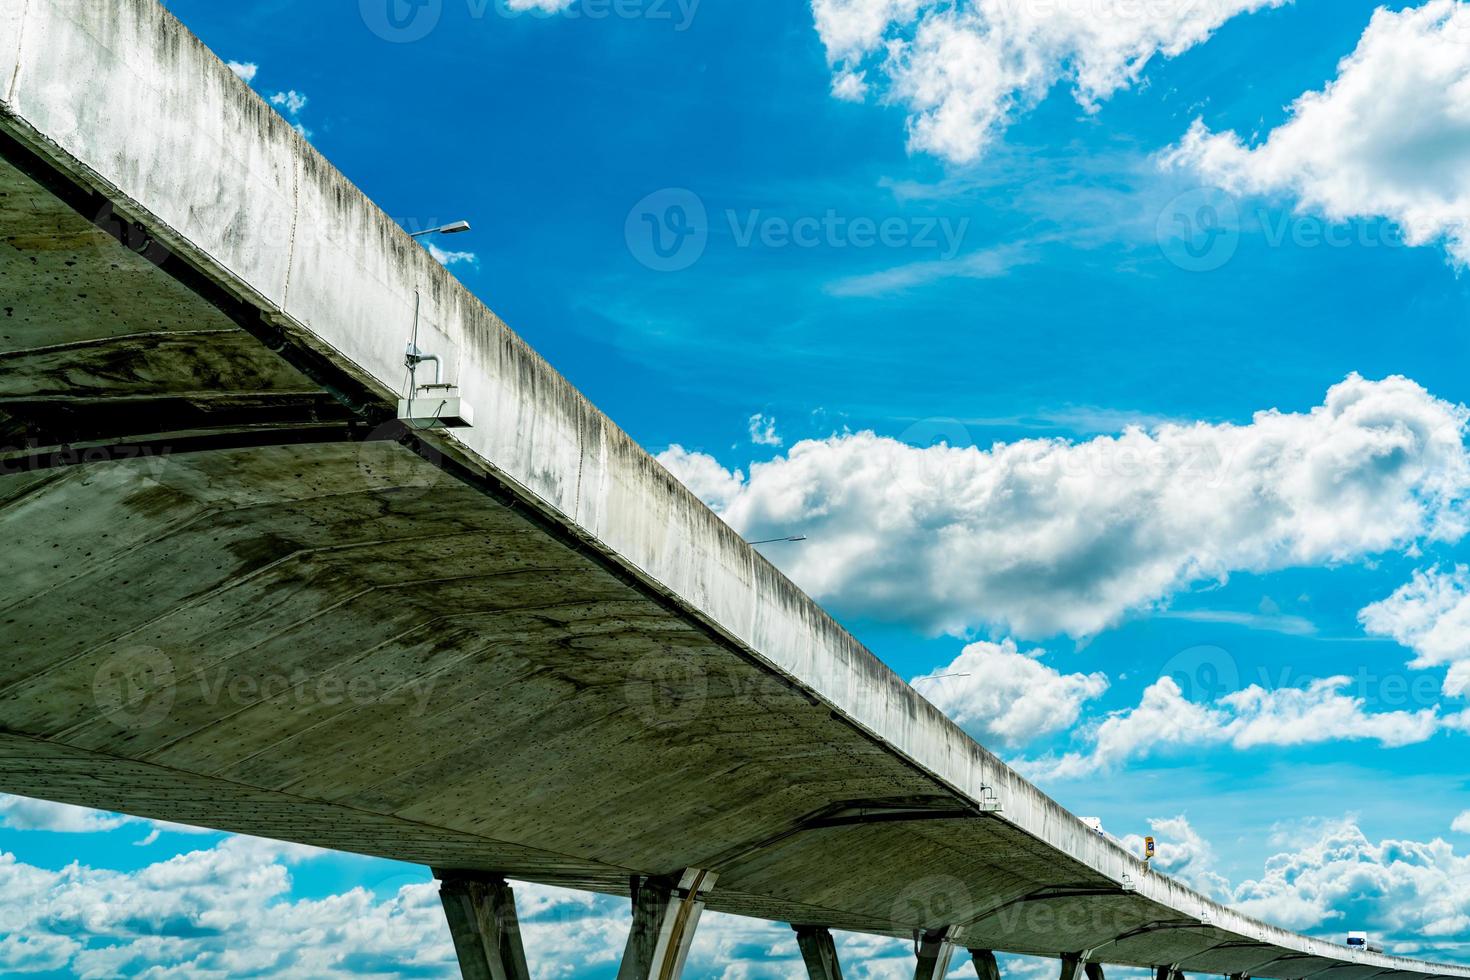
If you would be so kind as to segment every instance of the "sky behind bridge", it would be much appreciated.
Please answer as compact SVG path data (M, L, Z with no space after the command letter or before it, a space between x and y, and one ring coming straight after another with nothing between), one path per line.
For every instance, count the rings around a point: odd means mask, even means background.
M1470 703L1470 455L1465 442L1470 375L1470 2L1320 0L812 0L811 4L718 0L170 0L167 6L409 231L468 218L472 234L427 240L435 255L579 388L748 537L807 536L762 550L931 700L1065 804L1124 840L1157 836L1163 870L1273 923L1340 941L1347 928L1371 929L1392 952L1470 962ZM441 976L452 955L426 870L0 797L0 972L53 976ZM626 902L521 886L533 970L544 976L612 977L626 929ZM785 927L712 916L702 928L688 976L793 976L796 947ZM845 936L850 977L908 976L904 944ZM1015 960L1008 969L1050 974L1051 964Z

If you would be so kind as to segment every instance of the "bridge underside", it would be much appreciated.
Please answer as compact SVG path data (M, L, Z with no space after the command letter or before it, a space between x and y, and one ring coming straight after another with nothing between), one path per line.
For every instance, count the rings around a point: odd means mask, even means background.
M1047 955L1095 947L1098 961L1299 979L1334 965L1324 958L1288 958L1141 897L965 800L600 557L505 487L442 458L400 427L351 410L352 386L297 350L272 350L270 332L99 200L69 184L6 138L0 179L0 505L6 548L0 631L0 790L413 862L627 895L630 875L666 875L691 866L719 872L708 908L774 920L901 936L959 924L970 947ZM1362 980L1382 970L1344 965L1332 977Z

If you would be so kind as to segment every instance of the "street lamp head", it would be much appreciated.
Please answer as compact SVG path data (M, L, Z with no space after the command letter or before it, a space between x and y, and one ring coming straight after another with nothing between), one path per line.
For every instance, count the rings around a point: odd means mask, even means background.
M471 227L468 221L461 220L450 224L422 231L409 233L411 238L418 238L436 234L456 234L470 231Z

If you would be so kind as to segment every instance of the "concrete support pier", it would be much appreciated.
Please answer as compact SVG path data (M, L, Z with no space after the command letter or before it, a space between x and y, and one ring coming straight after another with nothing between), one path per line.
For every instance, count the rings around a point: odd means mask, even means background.
M1000 980L1000 973L994 952L990 950L972 949L969 950L978 980Z
M1087 963L1086 956L1080 952L1075 954L1063 954L1060 975L1060 980L1084 980Z
M530 980L516 913L513 891L503 877L474 873L435 870L434 875L441 880L440 895L464 980Z
M799 948L810 980L842 980L842 975L833 937L827 928L814 926L792 926L795 931Z
M942 980L948 974L951 960L956 948L955 943L949 938L950 933L948 929L923 933L919 941L918 960L914 976L916 980Z
M633 898L633 921L617 980L679 980L704 904L704 897L713 886L717 874L701 869L687 869L675 880L663 878L644 878L635 883Z

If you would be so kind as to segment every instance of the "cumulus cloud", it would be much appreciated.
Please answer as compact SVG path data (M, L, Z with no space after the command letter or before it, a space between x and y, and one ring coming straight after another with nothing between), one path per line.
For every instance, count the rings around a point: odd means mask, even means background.
M447 267L459 264L478 265L478 257L476 253L468 251L453 251L445 250L432 243L427 243L426 247L432 257L441 264Z
M1213 850L1182 815L1171 819L1149 821L1159 849L1153 866L1242 911L1276 925L1307 932L1364 930L1383 942L1390 953L1452 960L1463 954L1470 913L1470 857L1456 854L1453 847L1440 839L1424 842L1392 839L1370 842L1353 817L1307 823L1294 828L1293 842L1276 841L1283 850L1266 860L1261 876L1233 885L1214 870ZM1124 840L1125 846L1141 854L1142 838L1134 834Z
M1156 852L1151 864L1153 868L1181 881L1198 891L1218 901L1231 901L1231 886L1229 881L1215 869L1215 856L1212 847L1192 826L1186 816L1180 815L1172 818L1150 820L1149 825L1156 842ZM1121 839L1123 846L1132 853L1141 857L1144 853L1145 842L1142 835L1130 834Z
M0 795L0 826L18 830L39 830L60 833L91 833L111 830L122 826L133 818L49 801L16 796Z
M706 454L687 450L676 443L657 456L658 461L668 469L687 487L702 500L717 510L726 507L744 491L744 474L739 470L727 471L712 457Z
M1462 812L1456 817L1452 823L1451 828L1454 832L1461 833L1470 834L1470 809Z
M1174 57L1207 40L1220 25L1240 14L1282 4L1285 0L1099 0L1053 3L1046 0L961 0L952 4L927 0L811 0L815 25L834 71L833 93L840 98L861 98L867 87L864 71L880 71L887 79L884 97L907 108L910 148L962 162L977 159L1014 118L1036 105L1057 83L1070 82L1077 102L1089 112L1114 93L1136 83L1154 57Z
M1313 840L1299 850L1276 855L1267 861L1262 877L1242 883L1234 890L1234 904L1243 912L1292 929L1311 930L1330 925L1343 929L1364 929L1384 939L1389 952L1412 954L1438 947L1442 954L1447 940L1461 945L1470 925L1470 858L1456 854L1452 846L1440 839L1426 842L1391 840L1371 843L1353 820L1348 819L1320 825Z
M300 115L310 101L306 95L293 89L286 91L279 91L269 97L268 102L274 106L291 122L293 126L303 137L307 138L311 137L311 131L306 128L300 119Z
M777 432L775 418L758 413L751 416L748 421L748 426L751 442L758 445L778 447L783 444L783 440Z
M142 846L153 844L163 832L191 834L207 834L211 831L179 824L93 810L67 804L32 798L0 794L0 827L16 830L58 833L94 833L105 832L128 826L149 827L147 835L133 843Z
M1011 746L1020 745L1046 734L1067 729L1076 722L1083 704L1102 695L1109 686L1105 674L1064 674L1041 662L1043 651L1020 652L1012 640L1001 643L979 642L968 645L952 663L912 682L934 704L977 737Z
M798 584L816 597L869 615L959 635L982 626L1020 637L1095 634L1134 610L1152 609L1192 583L1223 581L1229 574L1354 561L1424 541L1457 540L1465 534L1470 465L1463 439L1468 413L1401 377L1370 382L1354 375L1329 390L1323 404L1306 413L1259 412L1249 424L1167 424L1084 441L1030 439L983 449L963 444L962 428L950 442L921 447L866 432L798 442L783 457L752 465L749 477L723 469L712 457L673 447L659 459L747 538L802 532L811 539L802 547L774 556Z
M229 836L216 845L125 872L71 864L57 871L27 865L10 852L0 856L0 975L50 971L83 977L141 976L206 978L253 977L439 977L458 974L435 883L422 868L406 873L399 864L365 861L354 867L367 877L362 886L312 899L293 898L293 871L328 852L253 838ZM535 976L566 977L608 972L621 958L629 926L628 900L518 882L513 885L530 966ZM782 980L801 968L791 929L781 924L708 913L701 920L690 959L689 975ZM844 934L837 939L849 973L860 980L896 979L912 973L912 954L902 941Z
M85 977L141 974L222 977L249 975L349 976L372 971L353 968L377 956L407 973L446 969L450 961L447 935L432 884L408 885L383 902L361 888L319 900L289 901L290 867L323 853L311 848L233 836L210 848L182 854L128 873L91 868L75 863L54 871L28 866L9 854L0 854L0 891L8 898L0 910L0 973L49 968Z
M1339 64L1337 77L1321 90L1305 93L1292 106L1290 118L1254 147L1233 132L1213 133L1197 120L1181 143L1164 158L1170 164L1186 166L1229 189L1252 193L1285 193L1298 197L1301 207L1318 211L1333 220L1381 216L1401 227L1409 244L1443 243L1454 264L1470 265L1470 4L1451 0L1434 0L1419 7L1398 11L1380 8L1373 16L1355 51Z
M1113 713L1081 736L1090 746L1088 750L1032 760L1016 760L1017 767L1035 779L1071 779L1116 769L1129 761L1180 749L1227 745L1240 751L1265 746L1291 746L1355 740L1375 741L1388 748L1423 742L1450 725L1435 710L1371 712L1365 699L1345 692L1354 682L1347 676L1314 679L1299 687L1268 689L1255 685L1222 696L1208 706L1187 700L1173 677L1160 678L1145 690L1138 706Z
M1442 689L1447 696L1463 696L1470 687L1470 568L1460 564L1450 572L1438 568L1416 571L1410 581L1385 599L1365 607L1358 616L1367 633L1391 638L1417 655L1409 666L1418 669L1449 666Z
M252 82L258 73L258 65L254 63L233 61L226 62L230 70L247 83Z

